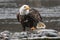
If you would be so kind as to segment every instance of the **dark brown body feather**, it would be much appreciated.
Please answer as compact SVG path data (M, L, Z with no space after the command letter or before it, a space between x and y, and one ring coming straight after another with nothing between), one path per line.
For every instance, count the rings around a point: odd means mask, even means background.
M29 14L30 16L31 17L35 20L39 22L40 21L42 21L42 18L39 12L35 9L31 9Z
M18 12L17 17L18 21L22 24L23 30L25 30L25 27L30 27L30 28L34 26L35 28L37 24L39 21L42 21L41 15L40 14L37 10L33 9L31 9L29 14L27 15L20 15Z

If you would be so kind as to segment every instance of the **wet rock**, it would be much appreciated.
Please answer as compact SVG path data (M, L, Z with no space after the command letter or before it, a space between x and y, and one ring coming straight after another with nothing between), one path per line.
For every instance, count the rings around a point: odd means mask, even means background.
M0 38L5 40L6 38L7 40L11 38L12 33L9 31L6 30L0 33Z

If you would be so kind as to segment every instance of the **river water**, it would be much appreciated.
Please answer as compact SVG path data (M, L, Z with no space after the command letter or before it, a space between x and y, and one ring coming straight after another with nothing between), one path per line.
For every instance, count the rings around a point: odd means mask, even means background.
M0 31L2 31L2 30L10 30L10 31L21 31L22 30L21 24L17 21L16 14L19 11L18 8L0 8L0 28L1 30ZM43 20L47 27L46 28L55 29L59 31L60 30L60 6L52 7L52 8L44 8L43 6L42 8L35 8L37 10L40 12L41 16L42 16ZM34 7L33 7L34 8Z

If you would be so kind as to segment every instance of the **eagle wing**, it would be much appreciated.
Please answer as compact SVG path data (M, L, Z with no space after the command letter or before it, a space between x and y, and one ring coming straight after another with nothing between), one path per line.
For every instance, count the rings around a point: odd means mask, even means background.
M22 22L21 23L24 21L24 17L21 15L19 14L21 13L17 13L17 16L16 14L18 22Z
M19 13L16 14L16 16L19 23Z
M31 9L30 12L29 16L30 15L35 21L42 21L42 18L39 12L35 9Z

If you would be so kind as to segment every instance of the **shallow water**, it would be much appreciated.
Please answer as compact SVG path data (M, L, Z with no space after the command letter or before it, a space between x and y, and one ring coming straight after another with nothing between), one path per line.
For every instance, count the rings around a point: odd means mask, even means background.
M22 31L22 29L21 24L17 21L16 14L19 10L17 9L19 8L14 7L16 8L5 8L5 6L2 8L0 8L0 31L6 30L15 31ZM43 21L46 25L47 27L45 28L55 29L59 31L60 31L60 6L54 6L56 7L47 8L43 7L39 8L32 7L39 11L43 19ZM6 2L6 4L7 4L7 3ZM15 4L15 6L16 6L16 5ZM29 28L28 27L28 29L29 29Z

